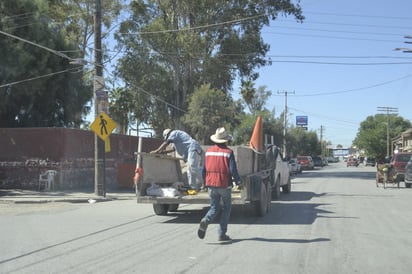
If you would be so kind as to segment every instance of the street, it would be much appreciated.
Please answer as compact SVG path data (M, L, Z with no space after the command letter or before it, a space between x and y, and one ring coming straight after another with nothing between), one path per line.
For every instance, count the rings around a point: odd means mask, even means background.
M26 204L0 203L0 273L303 273L410 273L412 268L410 256L412 224L412 190L405 188L403 182L399 189L391 184L386 190L381 186L377 188L375 182L375 167L346 167L346 163L340 162L310 171L305 171L292 180L292 193L282 194L280 201L273 201L270 213L264 217L252 217L249 211L239 206L234 206L228 231L233 240L228 243L217 242L217 220L209 226L205 239L201 240L197 238L198 223L208 208L200 205L180 205L178 213L167 216L158 216L153 213L152 204L137 204L135 199L93 203L60 203Z

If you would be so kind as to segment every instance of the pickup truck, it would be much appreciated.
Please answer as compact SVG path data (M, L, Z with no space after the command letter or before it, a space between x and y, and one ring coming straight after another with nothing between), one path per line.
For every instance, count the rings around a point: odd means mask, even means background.
M270 210L271 200L280 198L281 188L283 193L289 193L291 190L291 180L288 162L283 159L281 154L279 148L273 145L265 145L265 152L261 153L257 152L250 148L245 146L236 146L230 147L234 152L239 174L241 178L241 189L232 189L232 203L247 206L251 206L256 216L263 216ZM207 192L199 192L192 195L185 190L185 176L183 176L181 159L167 155L145 153L138 151L137 157L135 183L135 187L137 199L137 203L149 203L153 204L153 209L156 215L167 215L168 212L174 212L178 210L179 204L209 204L209 197ZM139 141L139 147L141 147L142 138Z

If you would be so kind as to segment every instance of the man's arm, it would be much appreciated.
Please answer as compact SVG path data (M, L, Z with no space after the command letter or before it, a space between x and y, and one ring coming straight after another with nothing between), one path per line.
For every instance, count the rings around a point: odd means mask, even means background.
M150 152L151 153L157 153L166 154L172 152L176 151L175 150L174 148L167 150L166 151L166 147L170 144L170 141L166 141L162 143L157 149Z
M240 176L239 176L235 159L233 151L232 150L229 160L229 164L230 172L237 186L238 185L242 182L241 181Z

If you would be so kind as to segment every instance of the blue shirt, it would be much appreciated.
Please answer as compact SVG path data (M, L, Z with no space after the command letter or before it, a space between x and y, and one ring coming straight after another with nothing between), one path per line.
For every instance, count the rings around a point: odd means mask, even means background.
M196 151L201 152L201 149L200 144L187 133L183 131L179 130L172 130L166 140L167 141L173 144L174 147L178 154L183 157L184 160L187 161L189 151Z

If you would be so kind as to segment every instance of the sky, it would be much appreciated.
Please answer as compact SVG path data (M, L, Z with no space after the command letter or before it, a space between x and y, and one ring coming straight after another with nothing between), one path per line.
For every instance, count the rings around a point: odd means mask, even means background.
M394 50L396 48L412 48L412 44L404 43L412 40L404 37L412 34L412 1L408 0L374 1L370 0L301 0L301 4L305 18L302 24L291 17L280 16L262 31L263 40L271 45L267 57L273 61L272 65L258 70L260 76L255 83L255 87L264 86L273 93L266 106L269 110L275 108L275 116L279 117L285 108L285 95L287 91L288 125L296 124L296 116L308 116L308 130L316 131L319 138L322 132L322 139L331 142L333 147L340 145L349 148L357 134L361 122L368 117L380 113L377 107L389 107L397 109L399 116L412 121L412 54ZM234 97L239 96L235 91Z

